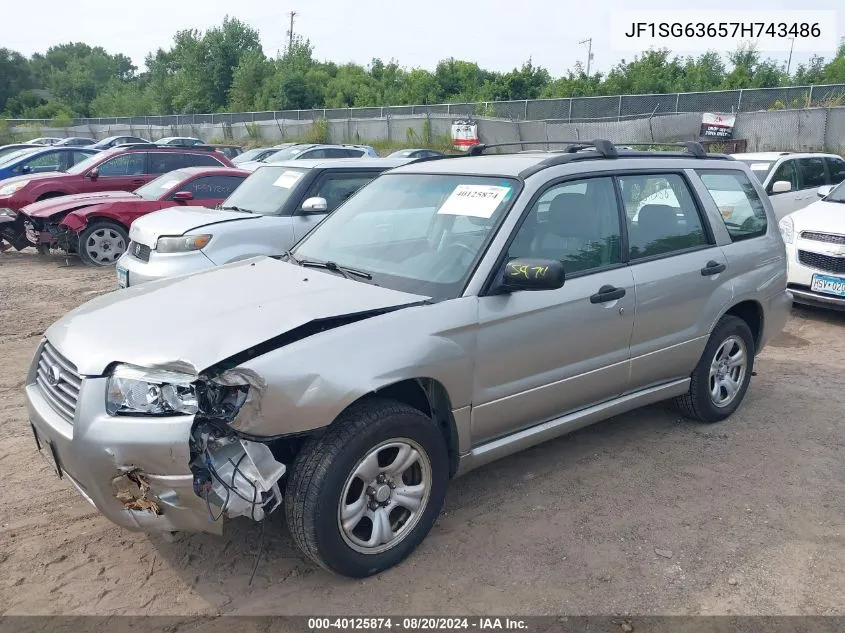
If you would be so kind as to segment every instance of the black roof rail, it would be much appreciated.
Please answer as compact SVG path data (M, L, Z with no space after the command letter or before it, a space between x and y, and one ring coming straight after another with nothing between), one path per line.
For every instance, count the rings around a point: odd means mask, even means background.
M497 143L489 144L479 143L472 146L468 149L465 155L472 156L481 156L487 149L501 147L508 147L530 145L563 145L570 146L564 151L572 152L591 147L595 149L605 158L615 158L618 154L615 147L612 142L602 139L597 139L593 140L574 140L554 141L550 140L540 141L528 141Z
M668 146L666 147L684 147L688 153L692 154L696 158L706 158L708 155L707 151L701 143L696 141L687 141L683 142L657 143L658 142L645 143L624 143L624 145L635 147Z
M204 144L188 145L190 144L169 144L147 143L128 143L119 145L112 149L132 148L163 149L185 150L187 149L212 152L218 150L215 146Z

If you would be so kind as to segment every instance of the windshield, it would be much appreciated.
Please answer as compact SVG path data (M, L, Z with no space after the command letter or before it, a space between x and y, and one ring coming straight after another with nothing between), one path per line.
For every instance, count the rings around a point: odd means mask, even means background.
M176 170L164 174L135 190L134 193L147 200L158 200L166 193L174 187L185 180L189 175L184 171Z
M825 201L830 202L834 202L845 203L845 181L834 188L824 199Z
M0 156L0 164L10 163L28 154L30 154L36 151L40 151L40 148L27 148L23 149L19 149Z
M460 293L483 250L514 198L519 186L515 180L492 177L416 174L388 174L375 179L335 211L295 247L293 254L296 259L327 262L369 273L377 285L440 299L454 298Z
M262 166L251 175L222 203L221 208L231 208L235 210L266 215L273 215L279 213L284 205L296 189L302 177L308 170L268 166Z
M294 159L307 148L300 146L295 146L280 150L270 155L264 159L264 162L270 163L275 162L279 162Z
M231 161L236 164L259 159L260 156L268 152L268 149L264 148L259 148L255 149L249 150L240 154Z
M761 184L764 182L766 177L771 170L774 163L773 161L747 160L740 160L748 166Z

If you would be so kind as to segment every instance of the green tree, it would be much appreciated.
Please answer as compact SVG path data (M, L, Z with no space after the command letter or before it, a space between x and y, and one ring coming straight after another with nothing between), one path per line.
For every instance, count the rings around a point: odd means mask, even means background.
M0 48L0 111L6 110L8 100L18 94L33 87L33 79L28 60L19 53L5 48Z
M273 64L263 56L263 52L257 51L250 51L241 58L233 73L232 84L229 93L229 111L251 111L259 109L258 104L262 88L273 72Z

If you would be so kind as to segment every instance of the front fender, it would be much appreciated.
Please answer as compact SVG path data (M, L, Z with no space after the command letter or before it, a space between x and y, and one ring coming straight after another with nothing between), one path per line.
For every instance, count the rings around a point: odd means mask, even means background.
M114 209L112 204L108 203L102 204L94 204L75 209L67 214L59 224L59 225L77 233L84 229L92 220L99 219L107 219L116 222L122 226L127 227L122 214Z
M477 297L466 297L434 304L417 305L396 310L312 335L271 350L225 373L242 377L252 385L249 400L232 423L237 430L258 436L278 436L306 432L328 426L343 410L362 397L403 380L429 378L443 384L454 410L467 406L471 401L477 327Z

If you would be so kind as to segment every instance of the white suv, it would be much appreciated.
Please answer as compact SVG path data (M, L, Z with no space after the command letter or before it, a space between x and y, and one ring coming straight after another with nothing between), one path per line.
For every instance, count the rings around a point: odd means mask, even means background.
M836 154L813 153L763 152L732 154L734 158L747 164L763 186L770 199L778 221L790 213L807 206L817 200L816 190L822 186L841 183L845 178L845 160Z

